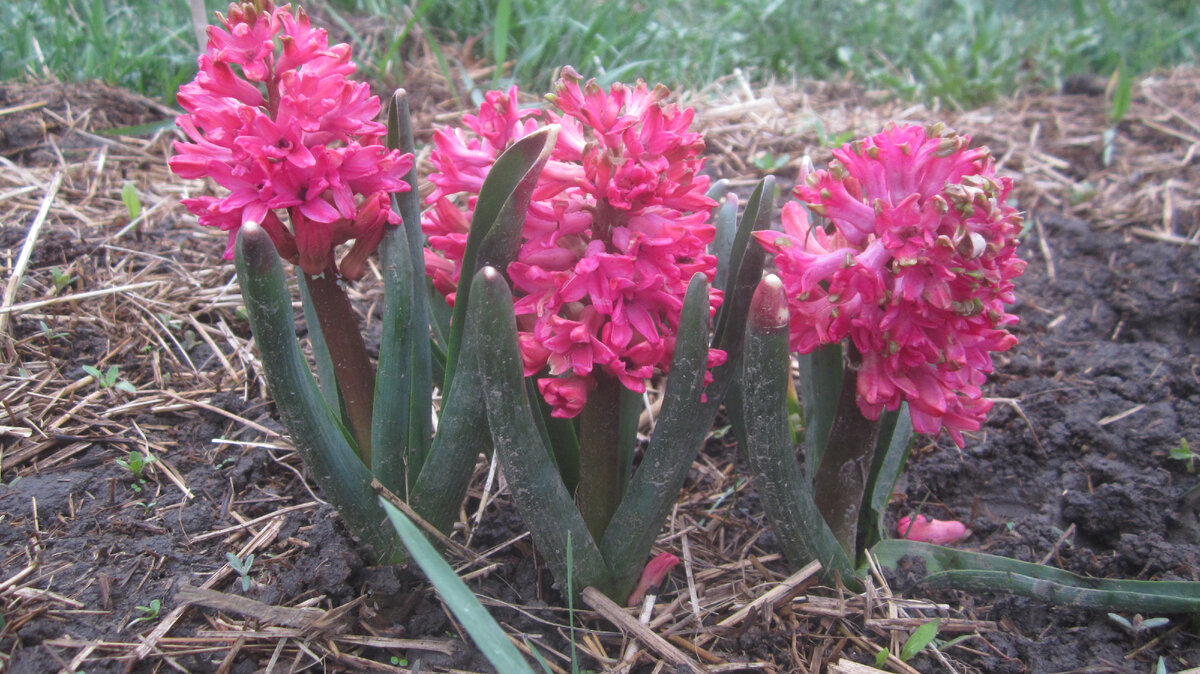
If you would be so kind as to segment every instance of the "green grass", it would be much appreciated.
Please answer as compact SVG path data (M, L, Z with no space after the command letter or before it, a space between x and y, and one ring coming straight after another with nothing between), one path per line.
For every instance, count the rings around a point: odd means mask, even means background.
M0 4L0 79L18 78L28 72L40 74L45 70L64 80L98 79L171 102L179 85L192 78L196 70L197 49L186 0L116 2L112 0L11 0ZM213 0L206 0L210 12L228 4Z
M329 0L339 14L369 14L382 17L401 35L411 15L442 44L462 43L474 37L477 58L510 64L495 81L472 83L480 89L512 82L547 91L560 65L568 64L603 81L643 79L696 88L741 68L752 80L853 77L866 86L891 90L906 98L971 106L1026 88L1055 88L1070 74L1110 75L1122 64L1131 73L1197 60L1200 49L1200 4L1189 0L917 0L760 0L755 2L668 0L458 0ZM10 78L42 65L66 79L101 78L170 101L175 88L194 72L195 56L186 4L181 0L161 4L143 0L15 0L0 6L0 78ZM384 44L370 53L355 52L368 73L387 60L394 45ZM445 66L453 77L461 76L456 64L448 60ZM225 3L208 1L210 11Z

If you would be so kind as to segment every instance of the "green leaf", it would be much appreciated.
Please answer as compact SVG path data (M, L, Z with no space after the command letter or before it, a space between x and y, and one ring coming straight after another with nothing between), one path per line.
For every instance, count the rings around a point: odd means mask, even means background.
M1131 104L1133 80L1131 69L1126 65L1123 60L1113 75L1112 103L1109 112L1109 120L1111 124L1117 124L1124 118Z
M864 550L883 538L882 521L896 483L907 461L912 442L913 430L907 403L903 403L896 411L886 411L881 415L879 435L876 450L864 493L864 503L860 513L857 550Z
M335 411L340 422L345 423L345 410L337 383L334 367L312 299L306 283L300 282L298 286L308 338L311 346L316 369L318 386L330 410Z
M572 498L564 486L552 456L536 425L526 392L511 293L503 277L494 268L486 267L476 274L472 286L471 313L478 312L479 321L471 326L478 339L478 346L473 353L477 358L493 443L514 502L531 533L535 544L557 579L564 584L570 572L578 587L592 586L611 594L611 573ZM572 542L572 563L568 566L566 555L568 537Z
M813 479L824 452L835 417L843 375L843 355L841 344L830 344L807 354L798 354L798 392L803 410L804 434L806 445L806 463L809 467L808 474L809 480Z
M768 176L759 182L748 200L726 261L726 278L733 280L734 285L728 288L721 286L727 294L714 322L713 347L725 349L733 356L740 353L739 345L743 336L746 315L751 299L760 280L765 262L765 252L762 247L751 242L753 231L769 230L774 215L775 181L774 176Z
M438 431L433 440L428 468L421 471L413 485L409 501L414 510L440 531L449 533L457 517L480 453L491 453L491 442L483 392L483 383L475 358L467 358L462 362L455 380L459 382L443 401ZM480 347L478 333L473 327L478 321L481 308L473 304L466 313L465 322L464 354L475 354Z
M701 399L708 349L707 331L708 289L703 274L695 274L690 282L680 318L675 347L663 403L650 444L602 538L601 548L616 578L616 597L622 599L633 589L655 539L678 496L688 471L707 434L711 430L713 417L705 409Z
M1010 592L1056 605L1098 610L1149 613L1200 613L1200 582L1119 580L1087 578L1056 568L975 552L960 550L913 541L895 539L880 542L871 550L882 566L895 570L903 557L914 556L924 561L928 575L920 582L924 587L949 588L967 591Z
M551 124L515 142L498 157L484 181L477 199L463 256L462 271L457 289L447 348L446 378L443 385L443 392L450 392L458 359L472 279L477 271L489 265L503 271L515 257L519 246L526 213L537 182L555 144L559 127Z
M796 569L816 559L822 564L822 576L830 580L839 575L844 583L854 584L853 567L845 551L817 509L810 482L802 475L792 444L787 412L787 380L790 375L789 360L787 298L778 277L767 276L756 291L746 328L745 351L737 413L743 424L743 448L765 512L786 556Z
M415 483L426 461L432 437L432 362L430 336L430 309L423 253L424 237L420 227L420 207L416 162L405 177L410 191L392 194L393 208L402 215L402 226L387 230L380 247L380 259L385 291L382 315L382 332L376 388L372 447L380 449L372 453L373 471L385 486L396 493L406 493ZM388 112L387 147L411 154L415 150L406 93L401 89L394 93Z
M526 391L528 398L532 403L531 412L545 443L551 448L554 460L564 484L570 494L575 494L577 489L580 477L580 443L574 419L559 418L552 416L552 410L538 391L535 377L526 377Z
M125 182L122 188L121 195L122 200L127 209L130 220L134 220L140 215L142 205L135 186L132 182Z
M738 210L738 199L736 194L729 193L716 210L715 227L716 231L712 245L713 253L717 258L717 268L713 283L714 288L724 290L729 276L730 260L738 228L737 214Z
M479 649L498 671L519 674L534 674L532 670L501 628L466 585L455 573L453 569L424 537L415 525L400 511L381 497L379 502L399 537L457 619L467 631Z
M909 637L904 644L899 657L906 662L910 660L928 645L930 644L937 635L940 625L940 619L934 619L918 627Z
M398 560L400 552L395 536L383 524L385 517L370 486L371 474L352 448L348 432L332 413L318 389L296 339L290 295L281 261L269 237L261 227L252 224L241 227L236 244L237 273L252 330L261 355L264 373L279 412L296 448L327 499L334 505L353 534L360 538L378 561Z

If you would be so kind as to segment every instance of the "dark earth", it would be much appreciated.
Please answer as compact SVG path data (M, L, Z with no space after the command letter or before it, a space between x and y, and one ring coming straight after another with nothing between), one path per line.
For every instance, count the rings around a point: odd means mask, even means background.
M1021 248L1030 268L1018 283L1019 347L999 356L988 394L998 401L986 427L958 451L949 441L920 439L894 501L895 517L917 508L937 518L964 520L974 532L963 547L1108 578L1200 580L1200 530L1192 464L1169 455L1185 439L1200 451L1200 249L1137 239L1045 212ZM296 456L288 450L212 443L214 437L272 443L216 411L139 413L127 419L155 445L170 447L169 462L195 496L189 500L158 471L138 482L114 460L127 454L136 435L101 427L73 458L37 472L29 464L4 472L0 494L0 584L18 575L37 556L37 569L19 584L67 597L76 604L6 599L0 645L13 674L67 670L87 642L135 642L158 620L139 608L161 601L161 616L174 609L183 584L199 585L249 539L241 531L197 541L195 537L273 512L313 501ZM295 606L310 598L322 609L350 604L350 617L376 636L455 642L454 654L370 647L357 651L383 671L491 670L468 644L417 570L370 567L329 506L314 505L287 513L256 554L247 591L233 574L214 588L271 605ZM1169 615L1169 624L1132 634L1103 612L1053 607L1022 597L921 590L918 568L892 578L895 591L948 603L959 615L1000 626L944 652L958 672L1152 672L1161 657L1170 673L1200 666L1199 625L1186 615ZM490 559L500 565L471 583L503 626L561 652L566 651L564 601L525 537L519 519L501 494L472 533L471 546L476 552L511 543ZM264 671L273 649L260 646L233 652L227 640L206 649L199 640L194 652L133 662L127 652L97 644L79 671ZM793 636L780 620L762 620L739 635L720 637L706 647L732 660L765 661L791 672ZM99 362L113 343L96 324L81 323L51 349L69 381L83 376L80 364ZM211 405L282 432L269 401L234 390L214 393ZM751 484L720 504L727 527L757 532L765 522ZM31 269L43 269L94 251L82 237L48 236L35 250ZM221 612L191 607L167 636L182 639L219 627ZM168 256L178 246L170 219L126 245ZM709 441L701 462L721 466L737 461L731 442ZM118 362L129 381L149 381L146 359L130 352ZM0 247L19 249L29 222L0 224ZM13 333L18 342L39 333L38 322L16 316ZM678 568L659 598L666 603L688 589ZM208 345L199 342L189 353L194 362L218 370ZM364 671L364 663L330 656L328 671ZM764 556L779 551L770 533L758 537L753 551ZM910 663L920 671L950 671L924 654ZM684 498L706 487L706 471L694 470ZM875 655L850 645L842 655L871 664ZM474 513L484 478L482 471L465 511ZM20 448L22 439L3 436L6 455ZM694 539L693 546L716 545L716 533ZM610 624L588 620L587 626L612 632ZM23 136L14 143L23 155L31 149ZM816 622L800 620L799 630L815 630Z

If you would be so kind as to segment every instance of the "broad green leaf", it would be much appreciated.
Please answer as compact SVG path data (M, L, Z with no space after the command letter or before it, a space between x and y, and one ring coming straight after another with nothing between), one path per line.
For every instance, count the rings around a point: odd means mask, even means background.
M497 158L484 181L477 200L463 256L462 270L456 294L447 347L446 377L443 386L444 394L451 389L462 340L464 319L473 277L483 266L492 266L503 272L515 257L518 249L527 209L541 173L555 145L559 127L551 125L530 134L514 143Z
M384 300L372 443L377 450L372 455L373 471L386 487L396 493L405 493L415 484L429 452L432 433L432 363L430 337L430 311L423 253L424 237L420 227L420 208L416 162L405 177L410 188L408 192L392 195L393 208L401 214L402 226L387 230L380 247L380 259L384 285ZM394 94L388 112L387 147L411 154L415 149L406 93L401 89Z
M483 393L483 384L475 358L468 358L462 362L456 377L461 385L454 388L443 401L439 427L430 451L431 460L426 470L422 470L413 485L409 502L412 508L438 530L449 533L457 517L480 453L490 453L491 443ZM465 317L464 353L475 354L480 348L478 332L472 326L476 324L483 309L478 302L473 302Z
M756 291L746 329L745 347L738 415L744 427L743 448L765 512L786 556L796 569L816 559L822 564L822 576L829 581L839 575L844 583L854 584L853 567L845 551L817 509L810 483L802 474L792 445L787 413L787 379L789 375L788 316L785 292L777 277L767 276Z
M345 424L345 412L337 383L332 360L306 283L297 283L299 291L306 329L316 367L318 386L329 408L337 413L339 421Z
M378 561L384 563L398 560L402 553L393 534L383 524L385 517L370 486L371 475L352 447L348 432L335 417L319 391L296 339L291 301L282 264L268 235L258 225L246 225L239 233L236 245L237 273L252 330L261 355L264 373L273 398L294 445L325 496L335 507L353 534L360 538Z
M651 441L627 491L602 538L601 548L616 577L616 598L623 599L634 587L655 539L678 496L688 470L712 426L712 415L705 409L701 398L707 361L708 342L707 338L708 290L703 274L696 274L690 281L679 323L674 353L663 404Z
M912 541L893 539L879 542L871 551L883 567L895 569L903 557L911 556L923 559L928 575L920 583L926 587L955 589L967 591L1010 592L1056 605L1099 610L1147 613L1200 613L1200 582L1119 580L1087 578L1057 568L981 553L950 548Z
M768 176L758 183L748 200L731 247L726 264L726 277L732 285L721 289L726 291L725 299L718 311L714 324L713 345L717 348L726 349L732 357L738 354L745 324L745 317L753 294L761 278L766 255L761 246L752 243L752 232L769 229L774 215L775 181L774 176Z
M518 674L534 674L532 670L501 628L453 569L424 537L416 526L399 510L381 497L379 502L404 545L438 592L447 606L466 630L479 649L499 672Z
M882 529L883 516L886 510L896 483L905 465L911 448L913 431L907 403L903 403L896 411L886 411L881 415L879 436L873 463L868 478L864 495L864 503L860 513L857 550L863 550L873 545L884 537Z
M724 290L727 284L730 268L730 260L738 227L737 213L738 209L738 199L736 194L730 192L716 209L715 226L716 231L712 245L712 252L717 258L717 268L713 283L714 288Z
M841 344L830 344L807 354L797 355L798 369L797 386L803 413L807 474L810 481L814 478L824 452L835 417L843 376L843 354Z
M478 321L471 324L479 345L472 354L477 358L493 444L514 502L531 533L535 544L557 579L564 583L570 572L578 587L593 586L609 594L612 588L611 573L562 480L550 452L537 428L526 392L511 293L503 277L494 268L486 267L476 274L472 286L472 312L478 307ZM572 564L568 566L566 556L568 537L572 542Z

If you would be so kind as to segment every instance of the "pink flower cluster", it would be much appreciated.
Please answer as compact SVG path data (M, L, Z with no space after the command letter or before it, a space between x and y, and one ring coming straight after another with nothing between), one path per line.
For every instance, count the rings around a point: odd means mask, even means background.
M221 26L208 26L208 50L199 57L199 72L193 81L179 88L178 101L187 112L176 120L190 142L177 142L169 165L180 177L196 179L208 177L231 192L225 197L204 196L183 200L187 208L204 224L230 232L225 257L231 259L237 231L245 222L259 222L270 235L281 255L313 276L335 268L334 247L354 239L354 244L339 264L341 273L351 279L362 275L366 258L378 247L387 225L400 223L391 207L389 194L410 189L403 178L412 165L412 156L387 149L379 141L386 127L375 121L381 106L366 84L347 79L356 70L347 44L329 45L325 30L313 28L302 9L293 14L289 5L273 9L271 0L260 0L261 10L252 4L231 4ZM279 215L284 210L290 229Z
M549 370L537 385L557 417L574 417L583 407L599 371L616 378L628 389L640 392L656 369L668 371L686 285L697 271L713 279L716 258L705 249L716 233L708 221L714 202L705 195L709 180L702 174L702 135L689 130L694 112L662 102L669 92L663 87L613 85L607 92L590 80L581 87L579 74L567 67L549 100L557 110L520 109L516 89L488 92L478 114L463 116L467 130L447 128L435 132L431 182L435 185L423 223L432 250L426 249L426 266L435 286L453 303L470 219L484 178L499 154L513 142L548 124L561 125L555 148L534 192L517 258L506 270L513 284L526 376ZM725 362L724 351L711 350L709 367ZM721 303L720 291L710 294L711 312Z
M995 176L992 157L986 148L968 149L969 138L945 133L941 127L894 126L876 135L839 148L830 169L809 173L793 191L796 197L833 226L810 225L808 213L798 202L787 203L783 210L783 232L755 232L760 243L772 254L789 294L792 348L802 354L849 337L863 358L857 376L857 400L863 415L872 419L908 400L915 431L934 435L944 428L960 447L964 430L978 430L991 406L979 388L993 368L990 352L1010 349L1018 341L1006 328L1018 320L1005 309L1014 301L1012 281L1027 265L1015 255L1023 219L1005 200L1012 187L1011 178Z

